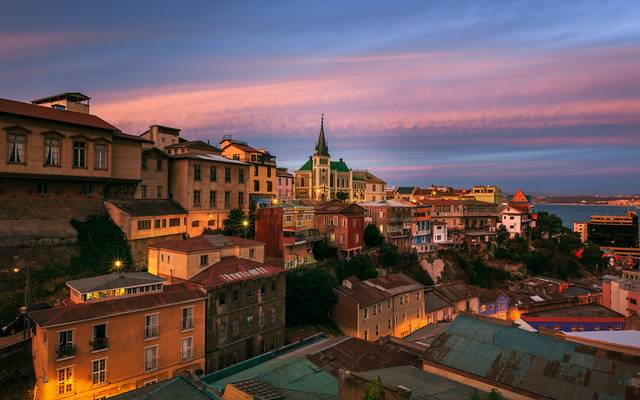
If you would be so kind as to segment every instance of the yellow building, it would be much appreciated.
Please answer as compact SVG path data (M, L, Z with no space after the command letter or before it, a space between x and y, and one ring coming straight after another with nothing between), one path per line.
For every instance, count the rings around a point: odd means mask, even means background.
M230 159L248 163L250 166L249 177L249 203L254 206L259 198L272 198L276 197L277 191L276 157L270 154L266 149L260 148L257 149L242 141L234 140L231 135L226 135L220 143L220 148L223 156Z
M464 196L466 198L487 203L492 203L497 205L501 205L504 199L503 194L501 188L497 186L488 185L486 186L473 186L470 193Z
M574 222L573 227L573 231L579 235L582 242L586 242L588 237L587 232L587 223L585 222Z

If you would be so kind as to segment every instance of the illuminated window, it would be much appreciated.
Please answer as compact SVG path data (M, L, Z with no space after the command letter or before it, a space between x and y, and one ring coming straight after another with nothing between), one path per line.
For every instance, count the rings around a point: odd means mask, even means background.
M64 368L58 370L58 394L61 395L67 393L73 393L73 367L68 367Z
M106 382L106 359L101 359L99 360L92 361L92 382L94 385L101 384Z

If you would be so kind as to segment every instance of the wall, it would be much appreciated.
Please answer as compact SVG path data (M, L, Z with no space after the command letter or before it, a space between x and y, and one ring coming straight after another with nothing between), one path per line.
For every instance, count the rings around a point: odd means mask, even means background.
M359 337L360 338L358 330L358 317L359 309L357 304L338 292L336 292L337 298L337 302L333 309L332 316L333 320L343 333L347 336Z

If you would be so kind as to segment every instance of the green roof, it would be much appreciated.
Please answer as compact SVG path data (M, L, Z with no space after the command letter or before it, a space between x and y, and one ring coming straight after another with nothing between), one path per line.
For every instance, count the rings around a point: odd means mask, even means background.
M211 393L208 393L206 387L201 389L184 377L179 376L169 380L162 381L153 385L144 386L137 389L120 394L109 398L116 400L168 400L178 398L182 400L210 400L219 398Z
M332 161L330 162L331 170L336 170L339 172L349 172L349 168L348 167L344 161Z
M300 171L305 171L303 170L311 171L312 169L312 160L313 159L309 158L302 167L299 168Z

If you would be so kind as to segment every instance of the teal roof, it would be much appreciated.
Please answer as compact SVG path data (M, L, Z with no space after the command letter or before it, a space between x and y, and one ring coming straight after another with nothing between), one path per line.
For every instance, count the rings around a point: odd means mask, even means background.
M504 384L512 386L554 399L623 399L626 385L637 370L640 357L622 357L617 353L582 345L564 340L557 336L529 332L503 322L462 315L457 317L445 331L433 341L425 354L426 360L438 363Z
M330 164L331 170L336 170L339 172L349 172L349 169L347 165L344 161L331 161Z
M311 171L312 169L312 160L313 159L309 158L302 167L299 168L300 171L306 170Z
M337 398L338 384L336 378L329 373L319 368L305 357L295 358L278 358L270 360L214 381L206 381L212 388L222 392L227 384L253 379L265 383L278 390L285 398Z
M205 400L218 399L218 397L208 392L205 386L198 388L195 384L190 382L187 378L179 376L172 379L166 380L153 385L145 386L109 398L115 400L170 400L174 399L189 400Z
M415 189L415 187L405 187L401 186L396 189L396 193L401 194L412 194Z

